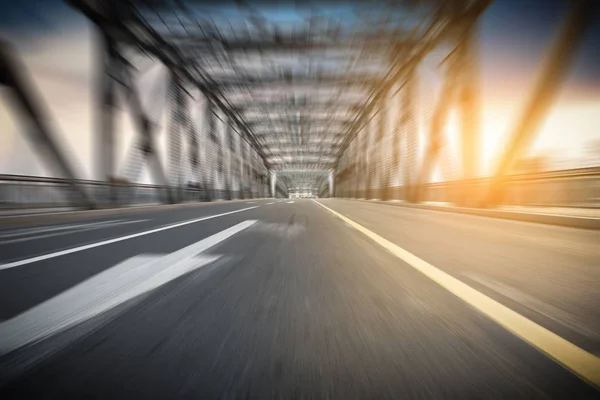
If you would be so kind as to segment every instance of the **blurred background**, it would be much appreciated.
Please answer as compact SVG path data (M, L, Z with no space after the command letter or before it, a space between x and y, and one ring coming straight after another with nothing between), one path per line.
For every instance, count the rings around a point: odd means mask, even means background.
M0 22L4 63L9 61L23 86L16 89L8 75L1 92L0 199L3 209L30 207L101 207L130 204L278 195L287 197L298 190L310 195L459 203L472 206L488 206L495 202L482 201L502 186L503 195L494 203L564 206L598 206L598 167L600 163L600 72L597 45L600 28L592 22L569 21L570 1L431 1L297 3L283 2L134 1L130 2L42 1L27 0L4 5ZM23 109L22 95L35 109ZM570 22L579 32L563 32ZM143 125L152 125L146 137ZM490 184L488 177L503 183Z

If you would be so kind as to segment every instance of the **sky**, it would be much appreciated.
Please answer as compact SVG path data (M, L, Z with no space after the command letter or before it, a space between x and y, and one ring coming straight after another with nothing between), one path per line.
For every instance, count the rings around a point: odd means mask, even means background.
M76 160L77 169L83 178L93 178L92 167L93 132L94 118L92 110L94 75L94 40L96 32L86 19L60 0L21 0L0 6L0 38L12 44L23 61L46 105L56 134L63 138L71 158ZM542 57L552 40L568 6L569 0L496 0L483 15L480 27L482 102L482 174L490 170L495 155L499 153L534 81ZM562 160L559 167L576 167L590 164L585 144L600 139L600 50L600 25L596 24L577 53L567 79L543 124L529 154L550 154ZM21 134L24 128L12 110L10 95L3 87L0 91L0 173L45 175L50 173L41 166ZM431 108L438 93L441 74L431 59L420 71L423 108ZM120 160L124 157L125 144L134 136L131 124L123 110L118 117ZM161 71L153 69L142 78L141 90L148 92L152 82ZM455 146L456 127L450 122L448 126L449 146ZM423 126L420 139L424 144L425 130ZM162 143L166 144L165 135L161 136Z

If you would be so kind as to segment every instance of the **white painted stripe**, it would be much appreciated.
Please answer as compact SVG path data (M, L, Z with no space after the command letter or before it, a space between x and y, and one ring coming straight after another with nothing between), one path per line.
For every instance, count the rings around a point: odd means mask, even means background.
M12 268L37 262L65 255L90 249L126 240L158 232L183 226L231 214L237 213L256 208L258 206L254 206L219 214L209 216L190 220L179 223L172 224L142 232L136 233L94 243L47 254L0 265L0 270Z
M146 219L142 220L135 220L129 221L115 222L110 224L106 223L102 224L91 224L88 226L82 225L69 231L64 231L44 234L40 235L24 237L19 238L0 241L0 245L4 245L9 244L29 241L52 237L71 234L93 230L101 229L120 225L131 224L135 223L149 221Z
M252 202L245 202L248 204L253 204L257 203L254 201L250 201Z
M274 202L270 202L265 205L270 205L274 204Z
M588 328L585 323L576 316L569 313L560 308L538 298L530 295L504 283L479 274L467 271L462 273L467 277L510 299L520 303L526 307L543 315L570 329L595 340L600 339L600 333Z
M120 220L103 221L94 223L82 224L74 224L53 226L32 228L21 229L11 230L7 232L0 234L0 238L9 238L30 235L30 234L50 232L58 231L63 230L76 229L82 227L101 225L117 222L124 221L120 219Z
M294 203L294 201L289 201L286 203L290 204Z
M174 279L216 260L219 256L197 256L201 253L254 224L257 220L247 220L165 256L147 255L139 255L124 261L109 269L104 271L11 319L0 323L0 356L26 345L39 341L95 316L139 295L163 285Z

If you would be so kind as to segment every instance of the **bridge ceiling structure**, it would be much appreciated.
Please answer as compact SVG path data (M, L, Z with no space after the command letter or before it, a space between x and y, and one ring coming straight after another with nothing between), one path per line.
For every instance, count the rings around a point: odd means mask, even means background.
M197 88L230 119L235 128L230 134L238 133L256 150L269 170L283 172L292 166L325 171L334 169L340 156L367 119L386 88L399 82L409 69L451 33L449 27L468 14L484 8L489 1L459 0L447 1L431 0L270 2L179 0L69 0L115 40L131 45L146 55L158 58L177 74Z

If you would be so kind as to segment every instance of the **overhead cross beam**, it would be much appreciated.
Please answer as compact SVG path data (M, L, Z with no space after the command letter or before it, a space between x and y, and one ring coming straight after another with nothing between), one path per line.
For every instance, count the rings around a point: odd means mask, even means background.
M373 50L386 51L395 46L412 44L411 39L402 39L398 32L394 31L374 33L370 32L355 32L344 37L329 39L323 36L317 37L318 33L305 32L288 32L289 37L266 37L260 40L248 37L244 39L222 37L209 39L202 35L164 35L166 40L181 48L203 52L210 51L221 51L229 53L242 52L246 53L253 52L319 52L337 50L362 50L362 43L369 43Z
M415 44L408 54L402 53L405 58L397 63L386 75L364 103L359 114L347 132L347 137L340 151L340 157L351 142L362 128L369 122L371 113L382 98L396 85L404 79L413 71L421 60L428 54L455 29L456 25L452 23L458 16L447 15L443 6L439 6L433 21ZM458 17L468 19L474 19L483 13L493 0L480 0L471 3Z
M246 122L249 126L266 125L289 125L293 126L297 125L314 126L342 126L351 124L353 120L345 119L323 118L302 118L296 119L294 115L291 115L290 118L269 118L246 120Z
M272 99L262 102L255 102L257 101L238 103L233 102L233 110L240 113L254 111L256 110L261 111L265 109L271 110L280 108L286 110L310 111L311 110L323 110L339 108L351 110L358 110L362 104L358 102L346 102L338 100L330 100L324 101L321 99L303 99L297 100L294 98L286 98L282 99Z
M160 0L69 0L106 32L109 40L118 41L123 48L144 53L160 61L171 73L179 88L190 94L198 89L218 111L214 113L225 125L216 132L212 129L208 148L202 149L206 157L218 159L218 173L214 174L213 185L224 184L228 195L237 183L232 177L239 172L243 177L264 174L251 154L240 149L242 164L237 162L235 145L229 140L236 131L259 154L265 167L275 170L297 166L303 169L318 167L328 169L336 167L342 154L374 116L379 123L379 130L366 129L372 133L356 152L369 162L352 161L345 169L365 172L366 183L391 185L390 171L382 171L377 164L388 162L375 151L389 144L384 133L386 125L385 98L415 70L418 63L439 44L453 41L462 22L479 15L491 1L486 0L418 2L428 11L419 15L404 2L386 2L383 8L375 12L375 17L358 18L350 24L325 24L313 19L301 24L272 22L243 6L217 15L211 15L213 9L200 11L195 6L203 1L189 0L164 1ZM183 121L192 115L173 111L173 120L182 120L168 133L175 136L186 130ZM426 160L435 158L437 147L434 136ZM200 152L187 150L197 170ZM176 109L187 103L177 91ZM199 146L200 141L191 135L189 146ZM177 143L173 142L173 153L185 150ZM112 15L105 10L111 7L118 12ZM399 153L394 152L395 161L398 165ZM334 52L334 61L326 58Z
M231 90L235 88L245 88L249 86L255 86L298 85L332 85L357 86L371 86L378 82L378 77L370 75L342 76L338 75L295 76L288 75L273 75L275 76L252 77L216 78L211 80L207 86L209 89L216 90L224 89Z
M227 100L222 98L220 94L209 87L210 83L204 73L199 68L188 65L184 62L184 58L177 49L170 44L155 31L149 28L126 3L120 4L111 1L112 6L119 7L118 17L115 21L114 16L107 15L106 10L89 0L68 0L68 2L84 14L102 29L106 28L108 35L113 38L137 47L154 56L175 73L195 86L229 118L237 126L239 131L264 161L264 154L254 135L244 123L240 116L233 112L227 103Z

